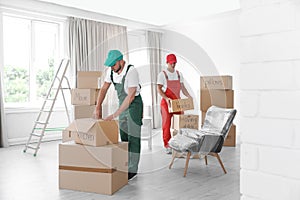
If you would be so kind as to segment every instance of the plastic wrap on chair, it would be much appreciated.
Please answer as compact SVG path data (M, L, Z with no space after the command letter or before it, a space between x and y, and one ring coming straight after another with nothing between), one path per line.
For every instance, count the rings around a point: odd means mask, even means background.
M170 139L168 144L169 144L170 147L176 151L181 152L185 152L189 151L194 152L198 152L199 150L199 142L196 140L192 138L185 136L181 134L177 134L177 135Z
M201 129L203 131L211 133L214 132L214 133L218 133L219 135L223 135L224 139L227 137L227 134L230 127L235 116L236 112L236 110L234 109L226 109L214 106L211 106L207 111L203 125Z
M218 146L219 142L223 140L223 136L219 135L206 133L202 138L201 143L200 141L200 146L199 153L206 155L211 152Z
M187 137L197 140L199 142L201 139L203 135L203 132L200 130L193 129L187 128L183 128L179 130L179 134L180 134Z

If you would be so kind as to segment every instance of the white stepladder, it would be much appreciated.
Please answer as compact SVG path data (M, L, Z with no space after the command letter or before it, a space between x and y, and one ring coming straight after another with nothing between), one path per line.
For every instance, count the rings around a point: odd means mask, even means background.
M34 154L32 155L36 156L38 151L49 122L50 117L53 111L54 105L58 95L59 91L61 91L68 120L69 124L70 122L70 118L64 92L65 89L71 90L70 85L68 80L65 75L68 67L69 65L69 59L65 58L63 59L62 59L54 77L46 97L44 101L41 109L34 124L33 128L30 134L24 149L23 151L24 153L28 150L26 149L30 149L34 150ZM63 87L63 83L64 79L66 82L66 87Z

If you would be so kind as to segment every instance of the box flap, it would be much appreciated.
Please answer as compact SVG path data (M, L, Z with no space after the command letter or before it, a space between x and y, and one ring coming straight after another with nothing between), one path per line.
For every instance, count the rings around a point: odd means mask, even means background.
M83 132L85 133L87 132L93 127L97 120L96 120L92 118L80 118L82 119L77 119L70 124L66 129L66 130L73 131Z

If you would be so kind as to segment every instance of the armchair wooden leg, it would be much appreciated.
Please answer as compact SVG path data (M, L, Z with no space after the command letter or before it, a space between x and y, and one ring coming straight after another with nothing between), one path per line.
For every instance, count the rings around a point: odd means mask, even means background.
M170 170L174 162L175 157L176 159L177 152L174 150L172 150L172 159L170 165L169 163L169 168Z
M189 162L190 156L191 156L191 152L188 152L186 158L186 162L184 172L184 177L186 177L187 170Z
M218 153L211 153L209 154L217 158L225 174L227 173L224 166Z

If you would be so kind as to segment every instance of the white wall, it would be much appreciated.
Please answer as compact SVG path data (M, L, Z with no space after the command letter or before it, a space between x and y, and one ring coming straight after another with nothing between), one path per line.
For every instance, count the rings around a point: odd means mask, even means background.
M241 103L241 108L240 112L241 116L241 180L240 185L242 196L241 200L280 200L284 199L293 200L300 200L300 194L300 80L300 72L299 68L300 60L300 2L287 0L263 0L265 1L241 0L242 7L240 20L241 34L241 68L240 75Z
M221 14L208 17L169 26L164 28L169 30L164 33L163 47L165 48L165 54L169 51L177 54L179 58L176 68L182 72L189 86L197 99L195 103L200 111L199 105L200 103L199 99L200 83L200 76L211 75L233 75L233 88L235 92L234 106L238 111L235 121L237 128L237 135L239 135L239 86L240 53L239 15L239 11L232 11Z
M10 145L23 144L26 142L31 132L38 115L40 109L35 109L29 108L31 109L17 109L13 110L13 109L6 110L5 119L6 117L6 130L8 137L8 142ZM61 109L55 109L55 112L52 113L47 128L52 128L51 131L46 131L43 141L46 141L56 139L61 139L62 136L61 131L63 128L68 126L68 118L65 110ZM70 113L71 120L74 116ZM53 128L58 129L53 131L52 132ZM35 139L37 138L32 138Z
M131 30L138 29L157 28L157 27L150 25L116 17L101 14L68 7L61 6L54 4L31 0L0 0L0 13L8 11L12 11L15 13L25 13L29 14L38 18L41 15L49 16L53 16L59 19L67 20L66 19L67 16L71 16L99 21L109 23L126 26ZM38 113L38 110L36 106L32 105L32 108L19 108L13 109L9 108L5 108L5 112L6 130L8 137L8 141L10 145L15 144L21 144L26 142L32 129L33 125ZM68 123L64 109L59 108L59 110L51 115L51 119L49 127L66 127ZM47 132L43 140L52 139L61 139L61 132ZM3 69L2 64L2 54L0 50L0 69ZM67 106L71 109L71 104ZM2 37L2 33L0 36Z

